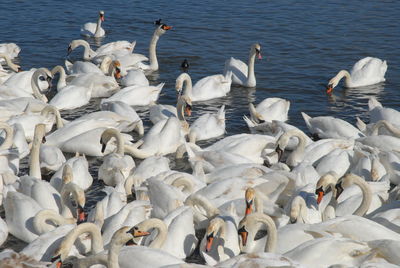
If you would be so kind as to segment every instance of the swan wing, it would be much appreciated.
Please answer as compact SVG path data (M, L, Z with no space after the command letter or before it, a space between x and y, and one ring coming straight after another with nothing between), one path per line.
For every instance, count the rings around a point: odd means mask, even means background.
M224 75L226 75L228 71L232 71L232 83L237 84L243 84L246 82L247 78L248 68L247 64L240 60L239 60L232 57L230 59L226 60L224 70Z

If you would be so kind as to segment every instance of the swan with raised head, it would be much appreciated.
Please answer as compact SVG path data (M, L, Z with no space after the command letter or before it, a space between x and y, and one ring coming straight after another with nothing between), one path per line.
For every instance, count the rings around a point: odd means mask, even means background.
M287 100L279 98L266 98L255 107L251 102L249 105L250 114L252 120L256 122L262 122L266 121L271 122L272 120L285 121L288 119L288 113L290 106L290 102Z
M81 29L81 35L89 37L94 37L98 38L99 37L103 37L105 34L105 32L101 25L104 20L104 11L99 11L99 17L97 23L93 23L89 22L84 24Z
M159 122L160 121L165 120L172 116L177 117L181 120L184 125L185 122L187 129L189 125L185 120L184 113L185 113L189 116L191 115L192 105L191 107L192 103L189 98L185 96L179 95L177 101L176 107L175 107L171 105L165 105L161 104L153 105L150 106L149 111L150 115L149 116L152 123L155 124Z
M333 90L338 84L341 79L345 76L345 87L350 88L361 87L376 84L385 81L385 75L387 68L387 63L377 58L371 57L365 57L354 64L353 68L351 69L350 74L347 70L342 70L333 78L329 82L326 91L329 94L331 94Z
M231 84L231 77L232 73L228 72L225 76L221 74L208 76L201 79L192 87L192 81L188 73L184 73L180 74L176 80L176 90L189 98L193 101L204 101L216 98L224 97L229 93Z
M232 57L225 62L224 72L225 76L230 70L233 73L232 78L232 84L239 85L246 87L256 87L256 79L254 71L255 58L261 59L261 51L260 53L261 48L260 44L256 43L251 46L249 55L248 64L246 64L240 60L236 59Z
M150 60L149 65L144 64L141 62L136 63L136 67L146 72L153 72L158 70L159 68L158 60L157 59L156 48L159 38L169 30L173 27L160 22L162 20L160 19L155 22L156 28L153 35L149 45L149 58Z

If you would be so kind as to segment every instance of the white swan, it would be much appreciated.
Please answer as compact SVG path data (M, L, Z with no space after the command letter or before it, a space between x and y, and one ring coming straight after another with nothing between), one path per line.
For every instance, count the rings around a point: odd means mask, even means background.
M279 98L266 98L255 107L251 102L249 105L250 114L252 120L256 122L262 122L266 121L271 122L272 120L285 121L288 119L288 113L290 106L290 102L287 100Z
M352 88L366 86L376 84L385 81L385 75L387 68L387 63L377 58L370 57L366 57L356 62L349 74L349 72L345 70L342 70L333 78L329 81L326 91L329 94L331 94L333 90L338 84L341 79L345 76L345 87Z
M382 105L375 97L371 96L368 102L369 113L370 117L370 123L376 123L381 120L386 120L391 123L399 127L400 123L400 112L392 108L387 107L383 107Z
M200 244L200 252L201 256L205 259L206 263L210 265L214 265L219 262L224 261L230 258L239 254L240 250L239 243L236 226L234 222L231 218L227 217L215 217L210 221L205 234Z
M138 69L131 69L133 70L129 70L125 76L124 75L120 82L122 86L126 86L125 87L137 85L142 86L149 86L149 82L142 70Z
M133 156L133 157L143 159L153 155L164 155L176 152L177 148L185 142L184 137L181 132L182 125L179 119L174 117L170 117L169 119L159 122L153 126L139 143L140 144L138 147L126 145L125 148L125 152Z
M140 62L136 64L136 67L144 71L149 72L153 72L158 70L159 66L156 53L156 48L159 38L169 30L172 29L172 26L169 26L163 23L161 23L161 19L155 22L156 28L153 35L149 45L149 58L150 60L149 65L144 64Z
M214 75L205 77L201 79L192 87L192 82L190 76L186 73L180 74L176 80L176 90L179 92L183 92L183 95L188 97L193 101L204 101L212 99L226 96L229 92L231 88L231 77L232 73L228 72L225 76L223 75Z
M117 149L115 153L108 154L103 158L103 162L98 171L98 179L103 180L105 184L110 186L114 186L125 181L125 180L130 174L135 167L135 163L131 156L124 155L124 141L122 137L120 132L116 129L112 128L108 128L102 133L100 142L102 143L104 150L107 143L110 139L115 138L117 142ZM117 175L121 174L122 177ZM119 181L122 179L124 181Z
M208 113L204 114L197 119L192 123L190 127L188 136L190 142L194 143L197 141L205 140L213 138L219 137L225 134L225 105L222 105L218 112L216 114Z
M13 73L20 72L21 70L20 66L16 64L13 63L8 55L3 53L0 53L0 61L1 63L1 59L4 59L7 65L11 70L9 71L5 70L0 63L0 85L8 79Z
M50 88L50 83L52 76L49 70L45 68L34 69L34 70L16 73L8 78L0 87L0 99L12 99L22 97L28 97L35 98L47 103L47 98L42 92Z
M191 114L192 108L192 104L191 100L187 97L185 96L179 95L177 101L176 107L175 107L171 105L167 105L159 104L151 105L149 109L149 116L152 123L155 124L159 122L160 121L165 120L172 116L177 117L183 122L181 123L185 123L188 129L189 125L186 121L184 115L185 112L189 117ZM187 128L186 133L188 130Z
M19 160L19 152L16 150L12 148L13 144L13 139L14 133L13 129L9 124L0 122L0 129L3 129L5 133L5 137L0 146L0 171L1 173L6 172L8 171L13 173L14 174L18 174L20 161Z
M109 98L102 99L101 104L112 101L120 101L132 106L145 106L157 101L159 97L161 91L165 83L161 83L156 86L132 86L126 87L117 92Z
M21 49L17 44L13 43L1 43L0 46L0 53L7 54L10 59L14 59L14 58L18 57L19 53L20 53ZM1 62L1 58L0 60Z
M3 245L3 244L6 240L8 236L8 232L9 233L7 224L0 216L0 246Z
M256 55L261 60L261 54L260 52L261 48L260 44L256 43L251 46L249 56L248 65L241 61L232 57L225 62L224 72L225 76L230 70L233 73L232 78L232 84L240 85L246 87L256 87L256 79L254 71L254 65Z
M320 116L312 118L302 111L303 118L310 132L314 135L321 139L330 138L338 138L356 139L365 136L362 132L348 122L341 119L330 116Z
M81 35L91 37L103 37L105 34L105 32L101 25L104 20L104 11L99 11L99 17L97 23L91 23L89 22L84 24L81 29Z
M105 102L101 104L101 110L106 111L111 111L123 117L126 117L130 119L132 123L135 123L132 128L124 128L124 131L135 131L141 136L143 136L144 132L143 122L135 110L129 105L123 102L119 101L111 101L109 102Z

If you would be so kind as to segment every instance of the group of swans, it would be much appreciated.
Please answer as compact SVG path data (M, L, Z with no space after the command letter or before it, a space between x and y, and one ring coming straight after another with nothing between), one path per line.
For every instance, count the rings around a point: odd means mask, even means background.
M184 72L177 77L174 88L178 93L175 107L156 103L165 84L152 85L145 76L159 69L156 47L160 37L172 28L158 20L149 47L148 57L133 52L136 42L117 41L106 44L93 51L85 40L74 40L69 44L68 53L80 46L84 47L83 61L66 62L66 70L58 65L51 71L41 68L24 71L11 60L19 54L19 48L11 45L0 46L0 58L4 59L11 71L0 69L0 112L0 204L4 206L5 220L0 218L0 245L4 242L9 233L28 244L20 253L0 252L0 261L10 266L29 264L44 267L50 262L57 267L69 262L80 268L96 264L108 267L183 267L188 257L198 253L206 265L192 265L198 267L238 267L267 266L311 267L378 265L393 267L400 262L396 252L400 246L398 196L400 149L398 111L383 107L374 97L369 101L370 125L358 120L357 128L342 119L325 116L312 117L302 114L309 131L317 141L312 140L301 130L287 123L290 101L279 98L267 98L257 105L249 104L250 116L244 118L250 130L261 134L241 134L229 136L202 148L195 142L222 137L226 133L225 106L200 116L190 124L188 118L196 108L196 103L226 96L233 85L256 87L255 66L256 59L261 59L261 46L257 42L250 47L248 64L234 58L226 61L223 73L204 77L193 84L188 72ZM329 82L327 91L330 95L342 77L346 78L345 87L360 87L385 81L386 61L368 57L357 62L350 73L342 71ZM74 109L88 104L92 97L102 98L100 105L102 110L89 113L68 121L61 117L60 110ZM106 35L100 24L104 21L104 12L100 10L98 22L84 24L81 35L98 38ZM180 159L186 151L191 172L173 170L166 155L175 154ZM145 131L142 121L132 106L148 106L150 120L154 125ZM106 184L101 195L96 195L95 205L90 207L92 184L96 178ZM58 72L57 93L49 102L45 94L51 87L51 81ZM97 157L99 167L94 177L88 170L93 161L86 156ZM20 161L28 156L29 167L27 175L20 167ZM326 248L330 249L329 256L320 259ZM181 68L187 71L189 64L186 59ZM126 134L137 131L139 138ZM43 179L48 175L52 176L49 182Z

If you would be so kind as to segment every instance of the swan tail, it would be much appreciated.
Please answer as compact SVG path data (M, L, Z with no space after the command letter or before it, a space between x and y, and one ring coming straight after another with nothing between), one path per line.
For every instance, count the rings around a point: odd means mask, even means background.
M131 53L132 53L136 45L136 40L134 40L131 44L131 46L129 50Z
M382 107L382 104L373 96L371 97L370 98L368 102L369 111L370 111L377 107Z
M257 124L259 123L257 123L250 119L246 116L243 116L243 119L246 123L249 128L253 128L259 125Z
M71 61L65 60L66 71L69 73L71 73L72 69L73 63L69 62Z
M256 111L256 109L252 103L249 103L249 108L251 120L257 122L260 120L264 120L263 119L260 114Z
M217 114L218 121L219 119L220 121L225 120L225 105L222 105Z
M365 131L367 126L366 125L359 117L356 117L357 120L356 125L359 130L364 132Z
M311 130L312 128L311 123L310 125L310 121L312 118L310 116L303 112L301 112L301 113L306 124L308 129Z
M231 70L227 70L225 74L224 75L225 83L231 83L232 79L233 72Z
M381 66L380 70L382 78L382 81L385 81L385 78L384 77L388 67L387 64L386 60L384 60Z

